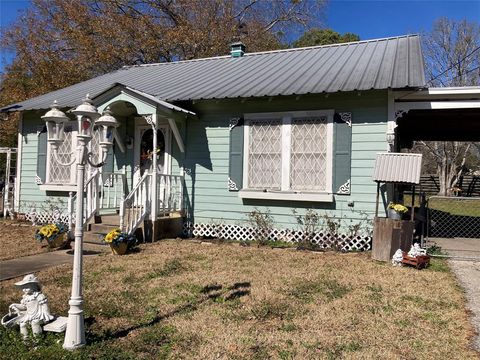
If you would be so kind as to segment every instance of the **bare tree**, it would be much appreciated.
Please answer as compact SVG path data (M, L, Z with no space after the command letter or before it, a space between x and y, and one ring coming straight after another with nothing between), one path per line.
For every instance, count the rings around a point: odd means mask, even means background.
M319 25L326 0L31 0L31 7L20 16L13 25L1 29L0 47L16 54L13 61L0 76L0 106L6 105L64 87L120 68L126 65L174 61L227 54L231 41L242 40L250 51L260 51L277 49L283 46L282 41L286 33ZM5 138L12 138L10 131ZM0 135L0 146L4 143ZM15 121L10 115L8 121Z
M469 165L473 164L467 164L467 157L472 154L471 150L472 144L464 142L424 142L422 141L417 144L421 150L427 150L425 158L426 161L430 161L436 168L439 179L439 195L445 196L450 195L455 192L462 176L464 174L470 170Z
M480 25L476 22L469 22L466 20L459 21L446 18L440 18L434 24L431 32L423 35L423 48L425 57L427 77L429 78L429 83L433 86L465 86L480 85Z
M227 54L229 43L241 39L251 52L282 48L282 37L287 29L292 32L297 28L308 28L319 24L319 12L325 7L325 0L135 0L32 0L32 5L11 27L2 29L1 46L15 53L13 63L7 67L2 79L0 97L0 105L4 105L66 86L129 65L180 60L222 55Z

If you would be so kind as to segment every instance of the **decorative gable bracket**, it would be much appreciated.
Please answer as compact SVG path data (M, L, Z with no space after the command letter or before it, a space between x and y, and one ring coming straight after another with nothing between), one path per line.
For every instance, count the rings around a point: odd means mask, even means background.
M229 131L231 131L237 126L241 125L242 119L241 117L234 117L236 118L231 118L229 124Z
M339 114L338 112L339 117L339 121L340 120L344 122L350 127L352 127L352 113L350 112L340 112Z

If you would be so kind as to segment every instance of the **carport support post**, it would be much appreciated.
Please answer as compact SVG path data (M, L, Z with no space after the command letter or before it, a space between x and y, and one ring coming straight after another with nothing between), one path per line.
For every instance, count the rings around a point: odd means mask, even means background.
M376 201L375 218L378 217L378 213L379 199L380 188L380 184L377 180L377 188Z
M414 211L415 195L415 185L412 185L412 192L411 207L412 211L411 209L411 221L414 221L414 213L415 209Z

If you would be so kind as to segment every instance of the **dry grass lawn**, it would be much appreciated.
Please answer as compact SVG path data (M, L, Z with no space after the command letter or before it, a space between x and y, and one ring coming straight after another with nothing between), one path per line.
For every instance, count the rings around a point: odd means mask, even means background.
M35 231L39 228L37 227L31 226L31 223L7 219L0 219L0 227L1 231L0 238L0 260L4 260L11 259L50 251L46 242L40 243L34 239Z
M205 245L189 241L165 241L141 246L139 252L124 256L103 255L93 258L85 258L85 273L84 290L88 346L79 352L65 354L54 337L30 352L27 345L15 340L12 332L0 330L0 352L11 353L14 345L5 345L5 340L16 342L15 350L25 358L57 358L148 359L152 358L205 359L436 359L475 359L479 355L468 348L472 331L464 305L464 295L442 262L429 269L420 271L410 268L396 268L372 261L368 253L317 253L266 248L243 247L233 244ZM66 315L71 279L71 267L66 265L39 273L53 313ZM5 313L9 303L19 301L20 293L10 280L2 283L1 313Z

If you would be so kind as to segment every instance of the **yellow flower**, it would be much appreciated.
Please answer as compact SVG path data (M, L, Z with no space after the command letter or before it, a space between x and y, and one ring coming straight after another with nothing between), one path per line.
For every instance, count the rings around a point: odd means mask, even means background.
M120 229L115 229L111 231L105 236L105 242L106 242L110 243L116 239L117 239L121 232Z
M400 204L395 204L393 207L394 210L399 213L405 213L409 210L406 207Z

